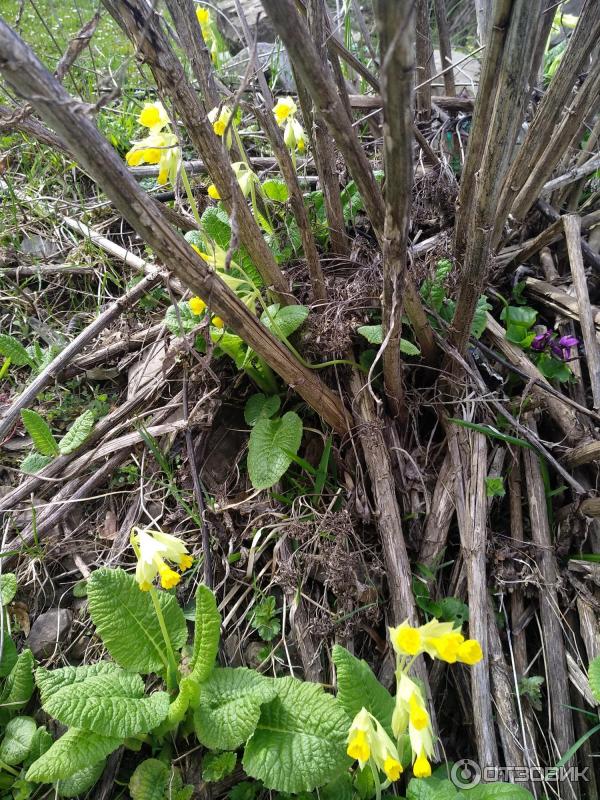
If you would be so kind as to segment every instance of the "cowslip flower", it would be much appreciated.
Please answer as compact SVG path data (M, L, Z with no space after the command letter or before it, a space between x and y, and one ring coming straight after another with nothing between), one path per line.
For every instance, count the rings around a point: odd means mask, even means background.
M227 106L225 105L220 108L216 107L211 110L208 115L209 121L212 123L215 134L222 137L232 116L232 110Z
M150 129L151 131L156 132L160 131L169 124L169 118L163 104L159 102L153 103L145 103L144 107L138 117L139 124Z
M232 168L236 176L238 184L245 198L249 196L253 186L259 183L258 177L256 175L250 168L247 163L242 161L243 162L232 162Z
M207 29L211 22L211 15L209 9L201 6L196 7L196 14L198 22L201 28L204 36L205 32L205 29Z
M472 639L466 640L451 622L443 622L433 619L428 623L417 628L410 625L407 620L395 628L390 628L390 636L395 652L401 657L415 657L426 652L431 658L437 658L448 663L460 662L470 665L477 663L483 656L479 643Z
M358 760L361 770L372 759L377 768L384 772L389 781L397 781L403 770L396 747L378 720L363 707L356 715L349 730L347 742L347 753L350 758Z
M149 129L149 135L134 142L132 147L126 155L126 161L129 166L138 166L143 163L158 164L159 170L157 181L159 185L163 185L169 181L174 184L181 160L181 150L178 144L177 138L168 128L169 118L161 102L146 103L139 115L138 122Z
M178 538L158 530L145 529L134 527L131 533L131 542L134 548L137 558L135 578L142 591L149 591L156 577L160 575L160 581L163 588L170 589L177 585L181 579L181 575L168 565L167 561L176 564L182 573L194 563L192 558L183 542Z
M214 316L211 321L212 325L217 328L222 329L226 326L223 320L218 316Z
M215 184L210 184L207 188L207 192L209 196L210 197L215 200L220 200L221 198L220 194Z
M206 308L206 304L199 296L194 296L188 301L188 305L193 314L197 316L203 313Z
M402 671L397 671L397 688L396 701L392 719L392 729L397 739L408 731L413 757L413 774L417 777L428 777L431 773L430 760L434 754L432 725L423 694L418 684Z
M291 96L285 98L280 98L273 109L273 113L279 126L284 128L284 140L287 146L292 150L304 151L305 147L306 134L302 126L296 119L297 107Z

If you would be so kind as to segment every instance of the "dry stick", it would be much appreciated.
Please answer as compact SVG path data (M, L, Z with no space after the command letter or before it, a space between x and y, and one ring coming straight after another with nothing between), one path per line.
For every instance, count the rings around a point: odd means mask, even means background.
M180 41L190 61L194 76L198 82L205 107L208 111L219 105L221 99L217 87L210 54L204 40L196 14L197 5L192 0L166 0L166 4L172 19Z
M384 116L384 162L386 179L385 198L385 219L383 241L383 285L382 308L383 339L386 343L383 355L383 370L386 394L394 416L405 418L404 393L400 348L402 329L402 298L408 265L408 240L413 179L412 116L415 55L416 18L412 2L408 7L379 0L375 6L380 36L381 58L381 82Z
M339 182L336 172L337 154L335 144L318 109L311 109L309 120L312 127L314 146L314 155L323 195L330 234L331 245L334 252L345 255L350 251L349 242L345 232L345 224L341 199ZM328 60L327 42L328 38L327 11L323 0L307 0L307 16L308 28L322 64L323 73L333 80Z
M453 463L450 451L445 457L440 470L431 502L430 512L427 518L421 541L418 562L433 568L439 564L446 546L447 539L455 508L455 487L457 465Z
M467 234L473 212L475 199L476 177L482 163L488 135L491 129L491 124L498 85L498 65L502 57L513 3L512 0L498 0L494 8L494 20L486 50L473 115L473 119L469 136L467 153L461 176L455 224L454 245L455 257L460 263L466 249Z
M330 75L323 72L321 59L312 41L307 28L295 9L293 0L261 0L277 33L284 43L291 61L311 95L347 163L363 201L367 215L380 242L383 240L385 209L382 196L368 160L361 146ZM432 330L426 315L417 289L413 280L407 277L405 287L404 306L426 361L434 364L437 359L437 350Z
M43 144L48 146L70 157L71 154L63 141L36 119L29 117L23 119L19 119L19 109L11 109L6 106L0 105L0 132L9 132L18 131L32 137Z
M510 164L524 116L532 54L531 50L537 31L538 16L542 0L515 0L511 16L501 63L499 67L499 76L494 111L491 117L481 165L476 174L475 193L470 224L467 229L466 251L461 271L456 308L452 323L452 342L461 353L466 348L477 303L485 283L492 247L492 238L503 182ZM470 150L466 160L471 158Z
M567 215L563 217L563 222L571 271L579 308L579 321L585 345L594 409L600 411L600 348L595 329L594 318L591 307L581 248L580 218L576 215Z
M285 346L270 333L218 276L171 227L154 206L148 204L147 198L112 149L89 120L79 114L71 99L60 84L46 71L31 51L10 28L0 21L0 68L5 78L17 92L32 100L39 114L67 141L81 163L136 231L155 251L158 257L196 294L200 295L232 329L320 414L325 421L341 433L347 429L345 411L339 397L330 390L313 371L300 364Z
M545 183L541 190L545 193L555 189L579 181L579 179L596 171L600 166L600 153L586 160L581 164L573 168L562 175Z
M557 193L555 205L559 207L565 205L570 210L577 210L579 197L585 186L587 176L581 177L572 187L564 189ZM582 167L592 158L592 153L597 147L598 142L600 138L600 115L599 115L593 128L578 157L576 162L577 168Z
M504 220L510 209L514 198L527 180L533 168L540 158L564 109L568 102L575 82L582 69L591 49L597 42L600 35L600 4L595 0L586 0L586 2L559 66L537 110L509 172L503 191L500 216Z
M584 261L597 272L600 272L600 257L589 245L585 240L582 240L581 245L583 253ZM540 210L546 217L552 221L557 221L560 217L559 213L551 206L543 200L540 199L536 201L536 208ZM584 220L588 218L585 216Z
M443 71L445 90L447 96L452 97L456 96L456 89L454 75L450 34L446 4L446 0L434 0L434 6L437 25L441 62L441 68Z
M555 390L522 351L506 339L506 331L488 314L487 321L487 332L493 344L519 372L531 382L535 381L532 386L532 393L541 400L569 443L574 444L581 439L583 431L575 413L572 408L573 403L567 403L568 398L564 398L560 393Z
M455 487L457 516L461 542L461 550L467 577L469 610L469 635L480 642L485 658L471 668L471 692L479 762L482 766L499 764L492 709L490 684L487 609L488 604L486 571L487 501L485 481L487 470L487 440L482 434L459 427L454 434L450 436L449 445L455 463L461 467L457 470Z
M228 157L224 152L220 138L216 136L203 105L186 76L182 65L169 43L163 31L160 18L144 0L130 0L126 3L121 3L116 0L102 0L107 9L135 45L139 56L150 68L161 94L169 98L185 126L193 145L207 165L210 176L218 190L225 208L231 213L235 205L240 238L266 285L273 288L282 303L293 302L287 281L276 262L246 201L236 179Z
M273 97L263 71L253 53L257 78L267 113L263 113L257 108L253 109L255 115L268 136L283 177L288 187L290 196L290 204L300 232L304 254L307 261L313 297L314 300L326 300L326 288L319 255L300 187L292 159L283 138L282 133L273 116ZM252 50L253 40L240 0L235 0L236 9L248 47Z
M511 214L518 221L523 220L543 188L545 182L549 177L577 133L583 121L592 108L596 105L600 86L600 60L596 60L583 85L579 90L572 103L565 113L561 122L548 142L546 148L532 167L530 172L522 187L512 203Z
M533 55L529 84L531 88L537 87L543 77L541 67L548 42L548 38L552 28L556 7L556 0L545 0L545 7L543 12Z
M516 767L523 767L526 763L524 756L525 745L520 742L520 728L519 721L513 697L518 693L518 688L515 684L513 672L509 666L504 655L494 607L490 597L488 599L488 646L491 682L497 722L505 764ZM532 789L530 783L526 780L525 788Z
M547 667L548 697L552 719L552 728L557 749L553 756L560 758L574 742L574 730L570 705L569 682L562 628L559 616L559 601L557 589L559 577L548 517L544 485L538 456L531 451L524 450L523 455L527 488L532 541L537 547L537 562L543 584L540 588L539 601L542 626L544 633L543 643ZM529 415L529 427L537 434L535 422L532 415ZM577 797L577 783L569 783Z
M433 73L432 65L433 53L431 44L429 4L429 0L416 0L416 103L417 119L424 122L429 122L431 115L431 77ZM415 3L411 1L408 6L396 4L397 10L402 11L408 15L414 13ZM397 32L394 28L390 33L390 37Z
M38 394L52 382L81 350L128 308L132 306L150 290L167 278L166 272L156 269L146 276L120 298L115 301L62 350L44 370L37 376L31 382L0 417L0 441L7 435L18 418L21 410L33 403Z

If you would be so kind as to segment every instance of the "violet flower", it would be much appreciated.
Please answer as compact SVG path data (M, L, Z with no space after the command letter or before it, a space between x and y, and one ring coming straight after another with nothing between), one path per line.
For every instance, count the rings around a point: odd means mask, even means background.
M576 348L580 343L578 338L574 336L567 336L562 337L557 341L554 339L550 341L550 347L553 354L558 358L565 361L570 360L572 348Z
M542 333L536 335L530 345L533 350L537 352L540 352L546 349L553 335L552 332L547 329Z

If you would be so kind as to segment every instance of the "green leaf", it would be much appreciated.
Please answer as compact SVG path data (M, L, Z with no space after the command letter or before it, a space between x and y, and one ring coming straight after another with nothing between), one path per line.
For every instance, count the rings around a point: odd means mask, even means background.
M125 669L145 674L167 670L167 659L164 651L165 646L150 594L141 591L134 577L119 569L100 568L93 573L88 581L88 591L89 611L97 633L116 662ZM186 643L187 629L184 615L175 598L162 590L157 594L173 649L178 650Z
M12 364L16 366L22 366L27 365L33 368L36 366L34 361L20 342L15 338L7 334L0 334L0 354L6 358L10 358Z
M0 602L2 606L8 605L15 597L17 589L17 579L15 573L3 573L0 577Z
M85 681L90 678L102 675L116 675L122 672L120 667L112 662L106 661L101 661L95 664L77 667L71 666L50 670L40 667L35 671L35 679L40 695L42 705L56 693L65 688Z
M477 339L480 339L487 325L487 314L492 308L488 301L486 296L482 295L478 300L476 306L474 317L471 328L471 335Z
M560 382L568 382L572 376L571 370L566 363L546 353L540 353L536 360L537 367L548 380L557 380Z
M417 356L421 354L420 349L414 344L408 340L401 338L400 341L400 351L406 355L413 356Z
M235 768L237 761L237 755L233 752L224 752L219 754L209 753L204 756L202 763L202 779L207 782L213 782L220 781L232 773Z
M26 780L41 783L51 783L71 777L85 768L96 764L120 746L122 738L104 736L88 731L71 728L60 738L38 759L30 766L25 776Z
M469 608L464 602L457 598L451 596L439 600L440 611L439 618L444 621L454 621L458 627L461 627L469 621Z
M132 800L162 800L171 774L171 770L169 766L163 762L156 759L147 759L139 764L131 776L129 784L129 789Z
M456 788L450 780L433 776L426 779L421 779L413 778L409 783L406 796L407 800L452 800L455 798L462 797L458 793Z
M353 800L354 794L351 775L347 774L343 774L334 781L320 788L319 793L320 800Z
M261 417L252 429L249 440L249 448L247 462L249 476L254 489L266 489L271 487L279 480L289 467L292 461L291 455L296 455L300 446L303 430L302 420L296 413L289 411L280 418L270 419Z
M231 357L238 369L242 369L246 361L248 353L248 348L241 337L223 330L211 327L210 332L211 339L221 353Z
M243 744L253 732L260 717L261 705L272 700L277 693L273 680L265 678L253 670L242 668L216 668L202 686L199 706L194 715L194 724L199 741L208 748L222 750L234 750Z
M600 703L600 655L590 662L588 674L590 688L596 700Z
M332 656L336 669L338 691L337 696L338 701L351 719L364 707L378 719L391 736L391 720L394 707L394 699L390 693L377 679L368 664L363 660L358 659L340 645L334 645Z
M20 710L26 706L34 690L33 667L33 656L30 650L25 650L20 653L14 666L5 682L0 698L0 724L4 724Z
M28 474L34 474L40 471L52 461L54 457L52 456L46 456L36 452L32 452L24 458L20 465L20 470Z
M9 721L4 732L4 737L0 745L0 761L10 766L15 766L22 763L25 759L30 751L37 728L37 724L33 718L24 716L19 716Z
M48 425L45 421L37 412L27 409L22 409L21 412L23 423L32 440L34 445L40 454L47 456L54 456L59 454L59 449L55 439Z
M206 234L215 245L225 251L228 250L231 238L231 225L227 212L222 208L211 206L205 210L201 217L202 227ZM261 277L244 247L240 247L233 255L234 260L253 282L256 287L260 288L263 284ZM236 274L236 268L232 267L231 273L236 277L243 277L240 272ZM204 246L204 251L211 254L212 248L209 244Z
M62 687L45 698L43 705L45 711L64 725L83 729L104 735L125 738L148 732L160 724L169 712L169 695L165 692L155 692L144 698L144 683L139 675L120 671L112 674L92 676L83 681Z
M94 425L94 415L91 410L87 410L77 417L63 438L58 443L58 447L62 455L69 454L78 448L88 437Z
M191 677L198 682L202 683L207 680L213 670L218 651L220 636L221 617L218 610L215 595L207 586L200 584L197 589L196 596L195 628L193 650L191 662Z
M250 776L261 780L266 788L293 793L312 790L316 787L330 782L347 769L351 761L346 755L346 739L350 721L341 705L319 685L288 677L274 680L277 695L273 701L263 706L257 726L246 746L243 761L244 770Z
M489 476L485 478L486 488L486 493L487 497L504 497L506 493L504 486L504 479L500 476Z
M508 324L506 325L514 324L523 325L526 329L530 329L535 323L537 318L537 311L531 307L525 306L505 306L500 315L500 319Z
M5 633L2 653L0 659L0 677L4 677L8 676L14 667L17 661L17 651L13 639Z
M281 307L277 304L273 304L263 311L260 318L261 323L279 339L287 338L297 330L304 322L308 316L309 312L308 307L300 305L293 305Z
M97 763L83 768L68 778L58 782L57 787L57 796L65 798L75 798L84 795L95 785L103 773L106 761L103 759Z
M26 758L22 766L27 769L30 765L44 754L53 744L53 739L44 726L37 727L37 729L32 740L31 746Z
M368 342L372 344L381 345L383 340L382 324L377 325L372 325L362 326L357 329L357 332L365 338L366 338Z
M278 179L267 179L262 184L262 189L265 195L270 199L274 201L285 203L289 197L289 191L285 181Z
M246 403L244 411L244 417L246 422L250 427L254 426L260 417L271 418L279 409L281 403L279 396L275 395L268 397L262 393L258 393L249 397Z
M164 320L166 327L173 336L179 337L191 332L196 327L200 324L201 319L192 312L187 301L180 301L177 305L177 310L173 304L167 309Z
M461 789L460 796L472 800L533 800L533 795L527 790L515 784L495 782L493 783L480 783L478 786L466 789Z

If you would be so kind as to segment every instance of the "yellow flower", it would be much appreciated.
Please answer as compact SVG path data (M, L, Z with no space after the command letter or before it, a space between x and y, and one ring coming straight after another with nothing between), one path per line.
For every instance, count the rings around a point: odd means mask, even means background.
M214 326L221 329L224 328L225 324L223 320L218 316L214 316L211 321L213 326Z
M178 538L158 530L145 529L134 527L131 533L131 541L137 557L137 561L135 577L142 591L147 591L151 588L156 576L160 576L161 585L166 589L174 588L179 582L182 577L165 562L167 561L177 564L182 571L190 567L193 561L184 543Z
M477 640L471 639L467 639L461 643L458 649L457 660L468 665L473 665L482 660L483 654L481 646Z
M431 765L428 760L423 751L422 750L416 759L413 766L413 773L416 778L426 778L431 776L432 772Z
M305 147L305 133L303 127L294 117L290 117L286 124L284 131L284 140L287 146L291 149L297 149L303 151Z
M181 152L175 135L169 132L160 131L156 126L147 137L134 143L133 147L126 155L126 162L131 166L137 166L144 163L159 165L159 172L157 182L162 185L175 178L181 159Z
M196 9L196 15L199 23L202 29L206 28L211 22L211 17L210 10L199 5Z
M154 103L146 103L138 118L138 122L145 127L149 128L155 132L159 132L170 122L166 111L161 102Z
M292 98L288 96L288 97L279 99L273 109L273 113L279 126L282 126L285 121L291 116L295 115L297 111L297 107Z
M347 753L350 758L367 762L370 756L370 748L368 742L366 733L361 730L356 730L351 735L348 742Z
M398 780L403 770L401 763L390 755L385 760L383 764L383 770L387 777L391 782Z
M206 304L199 296L194 296L188 301L188 305L193 314L198 315L202 314L206 308Z
M396 747L378 720L363 707L354 718L348 734L347 754L353 759L358 760L361 770L371 758L378 769L382 770L390 781L394 781L398 779L402 771L402 767Z
M221 197L219 192L215 184L210 184L207 189L208 196L215 200L221 200Z
M391 641L394 648L398 655L407 656L415 656L419 654L423 651L423 642L420 629L412 627L407 620L399 626L389 629Z
M223 136L232 114L231 109L227 106L223 106L220 111L217 107L214 108L209 112L208 117L213 126L214 132L219 136Z

